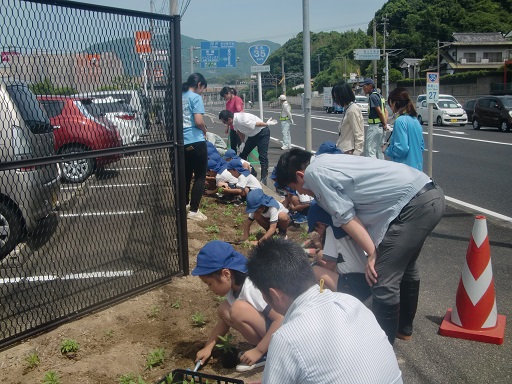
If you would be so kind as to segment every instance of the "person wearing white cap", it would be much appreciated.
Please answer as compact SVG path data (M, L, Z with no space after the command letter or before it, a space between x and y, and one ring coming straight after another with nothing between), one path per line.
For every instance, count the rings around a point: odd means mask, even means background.
M291 110L291 106L287 100L286 95L282 94L279 98L282 107L280 117L283 140L282 139L283 144L281 148L283 150L287 150L291 149L290 123L294 124L292 115Z

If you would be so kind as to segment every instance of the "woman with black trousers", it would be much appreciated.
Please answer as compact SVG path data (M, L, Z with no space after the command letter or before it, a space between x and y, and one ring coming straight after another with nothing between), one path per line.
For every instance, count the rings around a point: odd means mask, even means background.
M193 73L188 77L187 82L183 83L182 90L183 120L183 132L185 152L185 169L186 199L188 211L187 218L192 220L201 221L207 220L207 218L203 213L198 210L204 190L208 161L206 140L205 137L207 129L202 116L205 112L202 95L208 85L204 76L198 73ZM192 176L194 176L194 183L191 191L190 191Z

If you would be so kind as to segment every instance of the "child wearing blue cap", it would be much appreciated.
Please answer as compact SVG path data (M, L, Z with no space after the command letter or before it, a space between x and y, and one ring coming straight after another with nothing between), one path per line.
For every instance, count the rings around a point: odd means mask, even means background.
M227 150L223 156L224 160L229 163L230 161L234 159L238 159L240 160L243 167L244 168L250 171L253 176L257 177L257 173L249 161L243 159L236 155L236 153L234 150L230 149L231 150Z
M244 198L251 190L258 189L262 189L261 183L252 175L248 169L244 168L242 164L241 159L235 158L227 163L227 169L231 174L237 181L234 187L229 186L229 187L225 192L234 194L238 194Z
M312 233L312 240L315 245L316 251L316 264L313 268L315 276L318 280L323 279L327 287L333 291L341 292L349 294L363 301L367 300L371 295L371 290L365 278L365 271L367 259L365 252L353 241L341 227L337 227L333 225L332 218L328 213L315 202L312 202L309 209L308 216L308 232Z
M210 335L205 345L196 355L196 362L200 361L202 366L210 356L219 336L224 336L231 327L240 332L247 342L255 346L240 357L241 362L236 369L241 372L251 370L265 365L266 355L272 334L278 329L284 317L274 311L265 301L261 293L247 277L247 261L244 255L238 252L228 243L216 240L208 243L200 251L197 257L197 264L191 274L198 277L217 295L226 297L217 310L219 320Z
M204 192L208 195L212 195L216 193L220 187L227 188L230 183L234 185L238 180L227 170L227 163L219 156L217 157L213 157L208 160L208 169L206 179L207 183L207 187Z
M279 235L285 237L290 223L290 219L288 214L288 210L279 202L272 197L264 194L262 189L256 189L249 192L246 199L246 211L249 215L244 224L243 242L249 238L251 224L255 221L267 231L259 241L259 243L271 237L275 234L277 229L279 229Z

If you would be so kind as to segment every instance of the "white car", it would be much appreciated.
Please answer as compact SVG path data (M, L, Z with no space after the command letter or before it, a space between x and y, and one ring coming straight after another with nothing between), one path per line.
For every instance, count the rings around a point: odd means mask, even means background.
M433 107L433 120L438 126L447 125L456 125L465 126L468 121L466 111L457 103L450 99L440 99ZM428 121L428 106L427 101L423 101L417 110L419 123L422 124Z
M454 96L445 94L439 94L438 97L439 95L438 99L449 100L453 101L454 102L460 106L460 104ZM417 109L421 107L422 102L426 100L427 99L427 95L425 94L421 94L417 96L416 107Z
M116 126L122 139L124 145L134 144L138 142L147 134L145 126L144 117L138 113L121 99L117 99L109 96L105 98L97 98L92 100L92 104L95 108L89 111L92 115L106 116L104 117Z
M368 114L369 105L368 101L368 97L364 96L357 96L356 94L355 99L355 103L359 105L364 116Z

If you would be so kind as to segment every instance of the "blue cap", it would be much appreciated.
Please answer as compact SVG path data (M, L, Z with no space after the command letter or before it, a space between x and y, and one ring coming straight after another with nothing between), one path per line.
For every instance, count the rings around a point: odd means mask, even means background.
M208 169L213 171L217 173L222 173L227 168L227 164L224 160L220 159L220 160L209 159L208 162Z
M217 152L215 152L213 153L208 155L208 159L210 159L218 162L218 161L222 160L222 159L221 155Z
M338 148L337 148L335 143L331 141L326 141L321 144L315 155L326 154L324 153L331 154L342 154L342 151Z
M370 85L375 86L375 84L373 80L374 79L369 78L365 78L360 84L362 86L368 84L372 84Z
M331 215L318 205L316 201L312 201L310 204L307 217L308 223L308 232L313 232L317 222L320 222L332 227L334 235L337 240L348 235L342 228L334 226Z
M194 276L200 276L207 275L225 268L242 272L243 273L247 273L247 260L244 255L238 252L229 244L225 242L217 240L215 240L206 244L199 252L197 256L197 264L191 273Z
M247 176L250 174L250 171L246 169L242 166L242 163L240 158L236 158L238 159L233 159L228 162L227 165L227 169L230 170L235 170L242 174L242 175Z
M206 141L207 147L207 153L209 158L212 154L219 154L217 149L214 145L214 144L209 141Z
M274 198L263 193L263 189L253 189L247 194L246 199L246 205L247 203L246 212L249 213L253 213L262 205L269 207L274 207L278 209L279 208L279 204Z
M223 159L229 159L227 158L231 159L235 157L237 157L236 152L232 149L228 149L225 153L223 157L225 158Z

